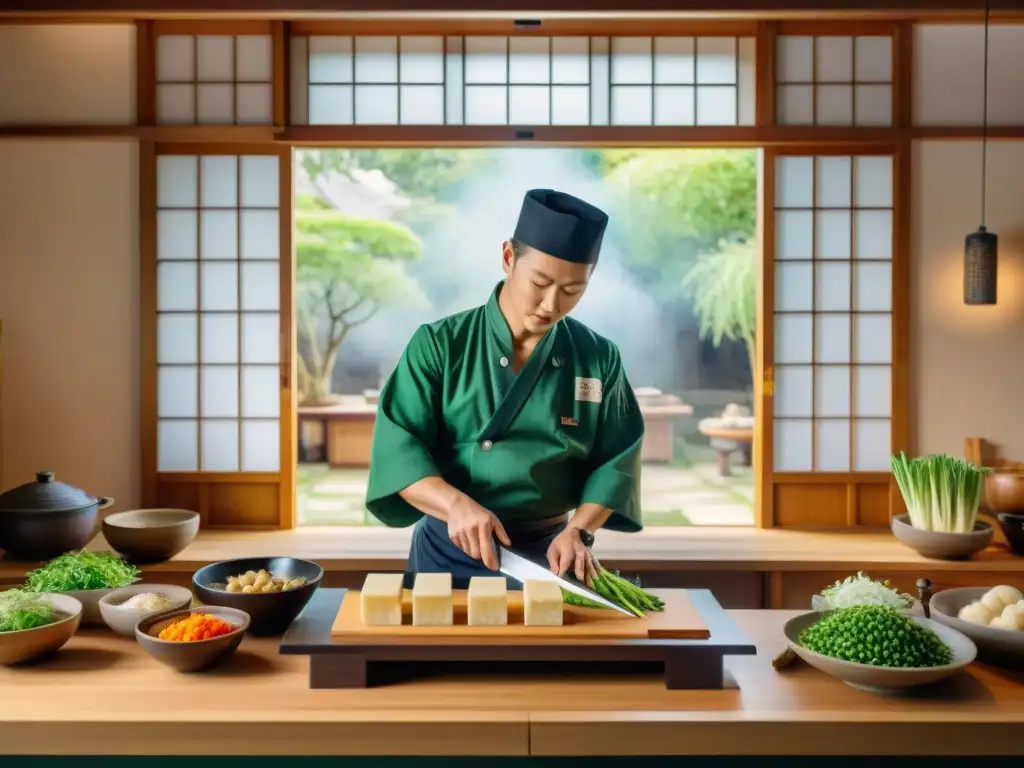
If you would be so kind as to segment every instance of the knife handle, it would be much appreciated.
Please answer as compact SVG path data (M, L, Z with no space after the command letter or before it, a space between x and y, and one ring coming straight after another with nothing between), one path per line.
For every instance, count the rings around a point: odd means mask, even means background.
M579 535L582 542L585 546L589 548L594 546L595 540L595 535L581 528L577 530L579 530Z

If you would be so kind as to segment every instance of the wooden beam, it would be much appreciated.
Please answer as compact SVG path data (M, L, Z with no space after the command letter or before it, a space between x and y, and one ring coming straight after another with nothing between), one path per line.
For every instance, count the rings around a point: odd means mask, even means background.
M762 19L830 16L908 18L983 12L985 0L795 0L634 0L629 4L616 0L490 0L487 13L512 13L533 15L546 12L571 13L616 12L667 12L674 15L735 16L755 16ZM348 13L366 13L366 4L357 0L185 0L137 0L127 5L121 0L0 0L0 13L78 15L115 15L133 18L164 16L210 17L217 15L295 19L313 16L328 17ZM436 13L441 12L482 13L478 0L379 0L373 7L373 13ZM993 12L1020 13L1020 0L989 0Z

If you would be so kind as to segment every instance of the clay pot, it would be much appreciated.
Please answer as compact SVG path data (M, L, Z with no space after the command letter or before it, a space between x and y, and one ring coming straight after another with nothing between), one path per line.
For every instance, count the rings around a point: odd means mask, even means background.
M38 472L35 481L14 488L0 495L0 549L5 550L7 559L34 560L47 560L69 551L81 549L96 535L98 527L98 511L114 504L113 498L98 498L70 485L56 481L52 472Z
M983 500L983 505L994 513L1024 513L1024 469L1005 469L995 468L985 477Z

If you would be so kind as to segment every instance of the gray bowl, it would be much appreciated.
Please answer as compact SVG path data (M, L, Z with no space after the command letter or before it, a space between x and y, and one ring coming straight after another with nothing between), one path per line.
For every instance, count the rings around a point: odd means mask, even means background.
M980 599L989 591L989 587L969 587L943 590L934 594L930 602L930 611L932 619L965 635L973 641L977 647L979 661L1010 669L1024 669L1024 632L1005 629L997 627L983 626L956 618L963 607Z
M977 521L972 532L958 533L935 532L916 528L911 525L907 514L894 516L891 521L891 530L898 540L924 557L942 560L961 560L971 558L975 553L984 549L992 542L993 528L989 523Z
M977 653L977 648L970 638L951 628L934 621L916 616L908 616L914 621L933 630L952 650L954 660L951 664L933 667L913 668L900 668L884 667L858 663L832 658L807 649L799 644L799 633L829 614L809 612L790 619L784 626L784 633L790 648L808 664L854 688L879 693L891 693L936 682L953 675L973 662Z
M57 621L37 628L0 633L0 665L10 665L32 660L57 650L64 646L81 625L82 603L66 594L56 593L40 593L64 616Z
M145 563L167 560L181 552L193 541L199 530L200 518L198 513L189 510L165 508L131 510L110 515L103 519L102 528L105 539L111 547L132 562Z
M136 626L141 619L158 614L190 607L193 599L192 591L180 586L144 583L132 585L112 590L98 601L98 605L102 618L106 625L119 634L127 636L134 636ZM138 611L122 607L123 603L135 595L144 593L161 593L171 601L171 605L163 609L155 611Z
M243 611L220 606L204 606L157 614L140 620L135 628L135 635L142 648L156 660L180 672L190 673L209 669L223 662L238 648L250 623L249 615ZM172 622L193 613L208 613L234 625L236 629L228 634L207 640L184 642L160 640L157 636L162 629Z

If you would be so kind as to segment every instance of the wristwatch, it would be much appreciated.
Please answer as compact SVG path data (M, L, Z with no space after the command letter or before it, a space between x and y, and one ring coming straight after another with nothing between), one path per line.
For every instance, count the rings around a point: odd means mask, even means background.
M581 528L577 530L579 530L580 539L585 546L589 548L593 547L595 540L595 535L586 530Z

